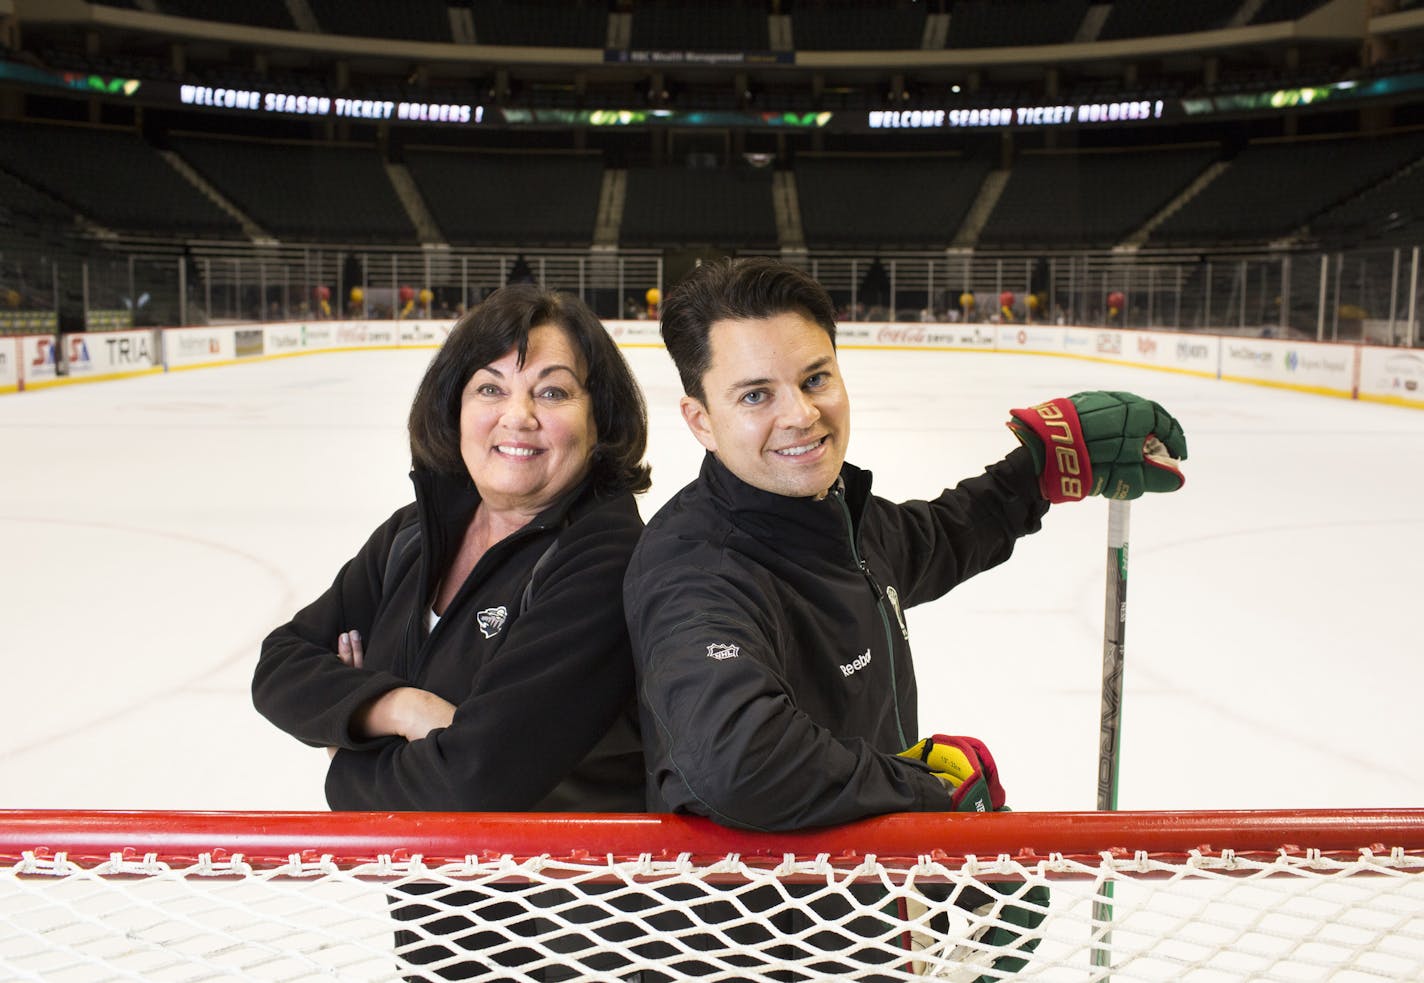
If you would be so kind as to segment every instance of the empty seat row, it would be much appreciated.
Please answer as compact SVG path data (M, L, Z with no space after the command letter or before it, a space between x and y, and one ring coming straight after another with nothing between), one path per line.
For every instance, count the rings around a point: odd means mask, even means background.
M622 246L715 245L730 248L776 248L794 226L779 227L773 170L750 165L631 167L615 181L600 151L481 151L443 147L406 147L400 164L389 163L373 145L260 140L174 132L161 152L130 129L35 123L0 125L0 221L54 227L82 224L118 232L238 241L257 231L280 239L341 244L411 244L433 235L454 246L587 246L594 241L601 202L623 203L604 217ZM1000 162L975 153L894 154L800 153L793 162L787 216L799 215L803 241L812 248L943 248L954 243L993 248L1107 248L1142 233L1154 245L1262 243L1297 235L1345 239L1399 234L1424 207L1424 131L1370 137L1261 141L1230 155L1217 145L1021 153L998 181L987 180Z

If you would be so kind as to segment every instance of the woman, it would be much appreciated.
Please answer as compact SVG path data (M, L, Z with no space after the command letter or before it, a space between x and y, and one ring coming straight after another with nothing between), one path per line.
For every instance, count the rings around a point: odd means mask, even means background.
M501 288L459 321L419 384L409 422L416 501L393 514L340 571L330 589L265 639L253 682L254 705L274 724L308 744L329 748L326 801L338 810L631 811L643 809L643 766L636 726L632 665L621 600L623 572L643 526L633 496L647 488L645 405L630 370L600 322L579 300L523 284ZM442 937L470 931L469 921L447 918L426 927ZM402 954L413 963L448 956L430 946ZM469 964L440 970L445 978L464 978L483 969ZM461 949L481 948L490 942L479 933L458 939ZM405 903L396 917L425 917L425 906Z

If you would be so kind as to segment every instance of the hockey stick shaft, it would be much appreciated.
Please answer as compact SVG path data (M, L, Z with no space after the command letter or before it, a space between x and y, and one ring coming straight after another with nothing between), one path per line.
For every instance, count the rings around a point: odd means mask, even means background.
M1127 590L1130 506L1127 500L1111 500L1109 507L1101 700L1097 806L1098 810L1115 810L1117 806L1118 780L1121 752L1121 721Z
M1103 654L1098 771L1097 809L1107 811L1116 810L1121 749L1121 718L1124 663L1130 509L1128 500L1110 500L1109 507ZM1102 900L1094 902L1093 920L1098 926L1096 943L1092 949L1092 961L1094 966L1110 966L1113 882L1109 880L1103 885Z

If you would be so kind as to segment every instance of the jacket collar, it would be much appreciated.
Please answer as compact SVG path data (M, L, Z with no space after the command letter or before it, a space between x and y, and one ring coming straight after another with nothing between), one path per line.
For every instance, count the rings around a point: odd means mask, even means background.
M856 530L869 497L872 474L849 463L844 463L835 489L823 499L788 497L754 487L733 474L713 453L707 452L698 478L715 507L729 517L733 524L759 540L779 549L804 544L814 550L820 548L827 536L846 539L846 509ZM846 508L842 508L839 499L844 501Z
M482 498L472 479L466 474L446 474L417 467L410 472L418 501L430 504L436 519L466 522ZM578 484L557 499L530 521L529 526L533 528L563 525L573 508L590 490L591 478L586 476Z
M453 549L457 547L471 517L481 500L478 490L468 474L446 474L417 467L409 473L416 492L417 508L424 535L432 546L431 554L440 565L446 563ZM590 476L586 476L581 482L552 503L510 539L543 529L560 528L569 522L576 508L592 497Z

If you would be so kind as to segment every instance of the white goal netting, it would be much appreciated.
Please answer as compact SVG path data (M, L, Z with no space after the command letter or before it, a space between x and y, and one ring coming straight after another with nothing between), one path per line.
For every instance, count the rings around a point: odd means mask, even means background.
M1359 813L900 815L810 834L753 835L678 816L508 816L429 814L0 814L0 979L45 981L348 980L867 980L1420 980L1424 969L1424 812ZM1219 846L1234 829L1238 847Z

